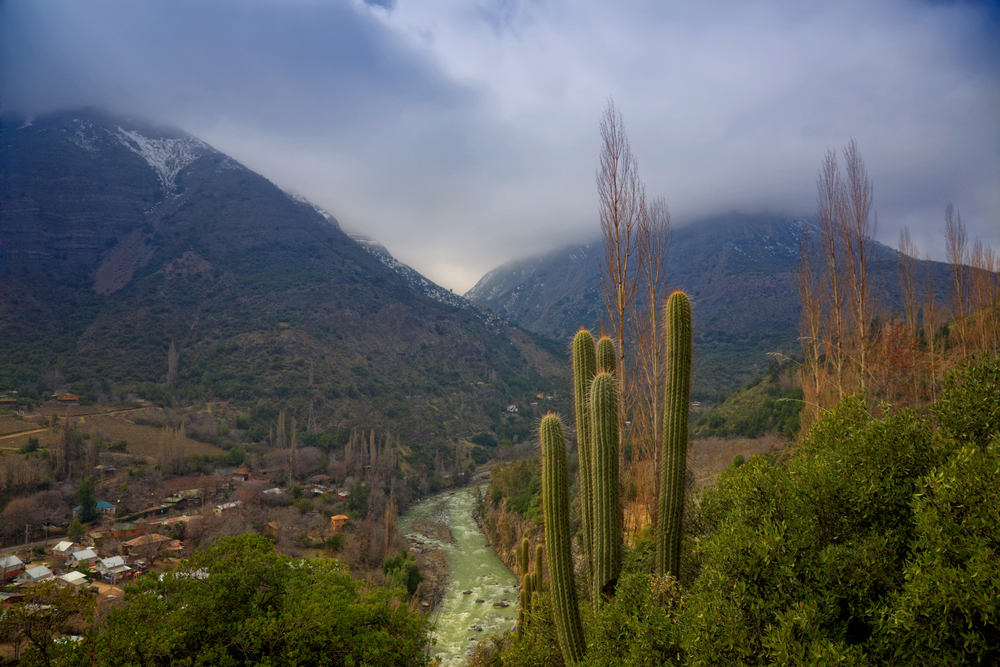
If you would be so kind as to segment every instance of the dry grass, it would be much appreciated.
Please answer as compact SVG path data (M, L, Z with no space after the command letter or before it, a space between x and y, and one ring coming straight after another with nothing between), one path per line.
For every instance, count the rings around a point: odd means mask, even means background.
M120 440L127 441L129 454L151 459L157 458L165 437L171 438L170 442L182 444L185 456L197 454L214 456L224 452L210 443L200 442L179 433L166 436L162 427L154 425L141 425L133 422L132 418L145 412L140 410L105 410L75 406L68 410L59 405L59 408L41 408L38 414L22 420L9 415L0 415L0 452L15 452L25 445L30 437L38 438L40 446L44 448L56 446L62 436L57 430L40 425L43 418L51 421L53 416L58 416L60 425L64 423L67 415L73 418L76 429L88 433L93 437L101 435L108 443Z
M694 471L696 487L714 486L719 474L732 463L735 456L742 455L747 459L754 455L765 454L773 450L782 448L788 442L782 435L767 434L758 438L728 438L712 437L693 440L689 448L688 457L688 465Z

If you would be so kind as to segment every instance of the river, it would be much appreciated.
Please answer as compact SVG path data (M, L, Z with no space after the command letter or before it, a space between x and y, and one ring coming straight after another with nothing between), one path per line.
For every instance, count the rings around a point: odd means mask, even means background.
M514 628L518 607L517 580L496 555L471 515L476 503L472 487L455 491L445 492L420 501L400 518L399 527L412 545L425 549L440 549L445 553L450 573L450 580L441 602L430 617L435 627L432 635L436 642L431 651L432 656L440 659L442 667L457 667L464 665L476 644L488 636ZM510 606L496 609L493 604L506 602ZM440 529L442 525L450 529L450 534Z

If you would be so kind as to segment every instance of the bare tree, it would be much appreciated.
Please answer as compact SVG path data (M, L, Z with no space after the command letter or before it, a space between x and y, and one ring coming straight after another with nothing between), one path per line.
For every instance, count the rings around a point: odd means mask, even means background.
M631 388L627 380L630 375L627 365L629 348L628 343L628 321L635 302L640 274L639 227L645 211L645 187L639 178L637 161L632 153L621 114L615 107L613 100L609 100L600 123L602 146L597 181L600 204L600 218L605 253L601 266L603 294L617 352L617 381L619 389L619 437L624 441L625 424L631 403Z
M952 279L951 299L952 303L952 315L955 319L964 356L966 343L966 317L969 311L968 302L968 289L966 277L966 269L968 237L959 212L949 203L946 208L945 214L946 228L946 253L947 261L951 265Z
M844 395L845 331L844 315L843 256L840 228L843 208L844 189L835 152L827 150L817 183L817 210L822 251L825 265L823 288L827 295L827 315L825 322L824 350L833 369L838 401Z
M824 366L822 362L823 348L823 301L817 271L814 265L814 246L809 229L804 226L800 240L800 258L796 271L796 283L802 304L800 327L800 339L804 354L805 363L802 368L802 379L806 405L805 414L810 422L817 417L823 388L824 375ZM803 430L809 425L804 422Z
M638 248L641 271L639 311L633 319L633 331L638 369L637 380L644 389L637 392L636 410L632 420L632 439L637 452L636 463L627 470L635 478L637 488L642 495L641 500L647 514L652 515L657 506L656 495L659 486L651 481L658 471L662 425L662 406L664 374L663 345L660 326L661 306L667 291L665 276L671 239L670 213L665 200L658 196L649 203L640 219Z
M873 187L855 141L852 138L844 150L846 166L845 196L843 200L844 212L842 227L848 268L848 288L852 313L853 335L853 349L858 372L858 381L862 389L866 387L869 370L869 360L872 343L872 327L876 312L876 296L871 275L874 271L873 243L877 232L877 215L873 211L874 200Z
M917 330L918 309L916 291L915 263L917 254L917 248L911 237L909 230L904 226L900 233L899 242L898 268L903 300L905 321L908 328L914 335Z

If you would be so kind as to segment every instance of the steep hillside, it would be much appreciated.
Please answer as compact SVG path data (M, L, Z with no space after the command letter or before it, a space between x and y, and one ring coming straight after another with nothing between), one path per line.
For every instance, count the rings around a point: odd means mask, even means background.
M674 230L666 274L668 285L686 290L692 298L695 323L695 373L692 381L694 396L704 399L721 392L729 393L767 370L771 352L799 353L798 328L800 305L794 279L801 230L811 222L786 216L731 214L695 222ZM539 258L509 263L488 273L465 296L532 331L567 341L580 326L598 327L604 317L599 264L604 252L600 241L586 245L570 247ZM880 296L891 308L900 302L895 250L879 245L877 270ZM945 283L946 267L939 263L919 263L917 275L923 277L926 264L939 288Z
M2 130L3 189L0 195L0 334L6 350L0 365L0 386L40 395L63 380L91 400L108 396L123 385L152 397L175 401L229 398L255 405L262 418L286 407L305 425L378 424L413 439L451 438L487 429L500 417L485 412L484 405L525 400L537 392L561 387L563 365L530 336L385 257L368 251L341 231L335 220L186 133L87 110L28 119L6 118ZM177 350L176 373L167 363L171 342Z

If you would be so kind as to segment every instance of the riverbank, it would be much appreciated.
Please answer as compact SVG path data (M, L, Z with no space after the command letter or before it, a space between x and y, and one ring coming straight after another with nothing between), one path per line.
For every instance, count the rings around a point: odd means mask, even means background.
M435 611L443 598L450 579L450 571L448 567L446 555L440 544L455 545L454 537L441 512L436 512L433 519L420 519L414 522L412 529L418 533L435 541L422 539L413 534L405 535L409 545L409 552L415 556L423 579L416 593L420 609L425 615Z

